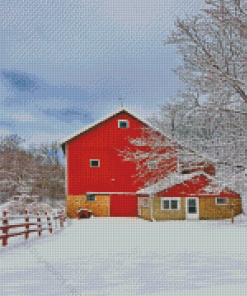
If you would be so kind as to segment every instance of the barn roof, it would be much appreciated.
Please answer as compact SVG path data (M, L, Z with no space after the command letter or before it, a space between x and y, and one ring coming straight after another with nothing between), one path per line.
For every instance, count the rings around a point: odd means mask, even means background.
M131 112L124 108L125 109L121 109L97 121L92 124L87 126L83 129L76 132L72 135L70 137L66 138L60 143L62 147L63 151L65 151L65 144L70 141L81 135L86 132L87 132L105 122L117 116L122 113L126 113L127 114L136 120L137 120L147 126L151 127L151 124L147 123L144 119L140 119L139 116L135 115L134 115L132 111Z
M211 176L207 174L203 171L198 171L188 174L182 174L174 173L152 185L137 191L137 194L145 194L149 195L151 194L155 194L173 186L184 182L188 180L191 180L193 177L203 175L207 177L208 179L216 181L216 179Z

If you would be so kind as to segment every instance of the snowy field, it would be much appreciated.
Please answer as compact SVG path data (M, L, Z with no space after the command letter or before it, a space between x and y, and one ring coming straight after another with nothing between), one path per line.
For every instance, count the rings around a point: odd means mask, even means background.
M9 245L5 248L0 246L1 270L0 276L0 296L19 295L89 295L102 296L112 295L116 296L139 295L202 295L224 295L241 296L246 295L247 287L247 222L245 216L241 216L236 219L236 223L231 224L230 220L218 221L190 221L149 222L136 218L95 218L84 220L67 220L65 228L50 235L47 231L40 238L35 234L30 234L30 239L25 243L24 238L9 239Z

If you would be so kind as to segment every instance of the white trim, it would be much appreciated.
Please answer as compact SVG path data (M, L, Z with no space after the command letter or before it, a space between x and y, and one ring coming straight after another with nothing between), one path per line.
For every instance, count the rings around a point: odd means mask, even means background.
M171 211L175 210L173 211L181 210L181 197L161 197L161 210L166 211ZM174 200L178 202L178 204L177 202L178 208L176 209L172 209L171 206L171 201L173 201ZM169 209L164 209L163 205L163 201L164 201L166 200L170 201L169 204Z
M129 128L129 120L123 119L119 119L118 122L118 128L122 128L120 126L121 122L125 122L126 124L126 128ZM125 129L124 127L123 129Z
M100 167L100 160L98 159L90 159L90 167ZM92 166L91 163L93 161L98 161L98 166Z
M85 202L95 202L96 200L96 194L86 194L86 197ZM87 200L87 196L90 195L94 195L95 197L95 199L93 200Z
M136 192L88 192L85 194L96 194L100 195L107 194L123 194L136 195Z
M186 215L186 219L199 219L199 198L197 197L188 197L186 198L185 199ZM197 213L193 214L192 213L188 213L188 203L189 199L195 199L196 201L196 203Z
M215 198L215 204L219 206L223 206L228 205L228 198L226 197L222 197L218 196L216 197ZM227 200L226 201L226 203L222 204L218 204L217 200L218 198L223 199Z

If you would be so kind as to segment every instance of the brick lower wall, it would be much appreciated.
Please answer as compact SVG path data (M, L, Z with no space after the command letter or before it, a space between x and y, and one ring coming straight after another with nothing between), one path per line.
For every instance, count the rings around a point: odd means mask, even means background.
M149 207L143 207L142 205L141 209L141 213L140 217L146 220L151 220L150 210Z
M205 198L200 198L199 202L200 206L199 219L224 219L231 218L232 214L231 203L233 203L234 207L233 216L237 215L241 213L242 212L241 199L240 197L232 198L228 200L228 204L226 205L216 205L215 201L215 197L209 197Z
M89 201L91 202L86 201L86 196L84 195L71 195L67 196L67 216L71 218L76 218L77 216L77 212L80 208L84 208L92 211L92 214L97 217L107 217L109 216L110 202L110 196L108 195L96 195L96 201Z

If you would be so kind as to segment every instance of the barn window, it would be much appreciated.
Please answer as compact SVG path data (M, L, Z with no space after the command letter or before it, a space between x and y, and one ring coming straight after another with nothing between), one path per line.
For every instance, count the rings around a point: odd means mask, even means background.
M129 123L128 120L118 120L118 128L128 128L129 127Z
M100 165L99 160L97 159L90 159L90 167L99 167Z
M148 199L144 198L146 199L143 199L142 204L143 207L148 207L149 206Z
M227 205L227 198L221 197L217 197L216 200L216 205Z
M148 161L147 164L148 169L156 169L157 167L157 163L154 161Z
M161 200L161 209L164 210L178 210L180 209L181 199L180 197L162 197Z
M86 201L96 201L96 197L95 194L87 194L86 197Z

